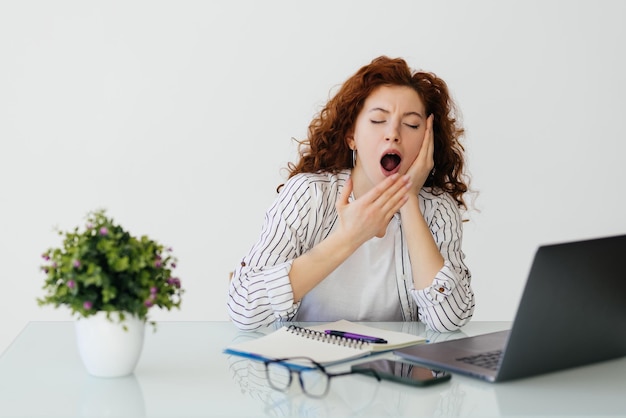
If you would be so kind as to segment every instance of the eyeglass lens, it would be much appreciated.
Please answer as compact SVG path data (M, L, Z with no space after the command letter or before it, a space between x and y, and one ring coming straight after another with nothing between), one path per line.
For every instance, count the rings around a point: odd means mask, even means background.
M287 365L279 362L267 363L266 367L268 380L271 386L275 389L282 391L286 391L291 384L292 378L292 373L298 374L299 381L302 389L308 396L319 397L323 396L327 393L329 384L329 376L321 370L317 368L312 369L294 370L290 369Z
M304 391L311 396L320 397L325 395L328 389L329 383L329 376L325 373L318 369L311 369L309 370L302 370L299 374L301 385Z

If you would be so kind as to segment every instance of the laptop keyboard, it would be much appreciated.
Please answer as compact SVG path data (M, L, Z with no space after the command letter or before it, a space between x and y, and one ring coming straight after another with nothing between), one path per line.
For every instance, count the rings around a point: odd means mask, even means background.
M492 351L470 356L459 358L456 360L481 367L492 370L497 370L502 354L502 350L495 350L497 351Z

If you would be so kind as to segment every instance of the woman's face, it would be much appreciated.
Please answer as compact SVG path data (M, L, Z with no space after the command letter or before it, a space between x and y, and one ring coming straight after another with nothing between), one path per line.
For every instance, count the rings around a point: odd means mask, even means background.
M395 173L405 174L418 155L423 140L426 127L426 121L425 106L416 91L406 86L381 86L374 90L367 98L361 111L357 117L353 137L348 140L349 146L357 151L357 161L353 171L354 184L357 195L363 194L387 177Z

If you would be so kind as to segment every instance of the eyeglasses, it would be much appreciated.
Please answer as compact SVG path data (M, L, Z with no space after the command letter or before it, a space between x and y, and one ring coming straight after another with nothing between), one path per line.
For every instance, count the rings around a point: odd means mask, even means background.
M329 373L322 365L307 357L294 357L264 361L268 382L272 388L284 392L288 390L291 385L293 374L297 374L299 382L303 392L307 395L314 398L322 398L328 393L331 378L356 373L351 371L338 373ZM371 372L377 380L381 380L377 373L373 371Z

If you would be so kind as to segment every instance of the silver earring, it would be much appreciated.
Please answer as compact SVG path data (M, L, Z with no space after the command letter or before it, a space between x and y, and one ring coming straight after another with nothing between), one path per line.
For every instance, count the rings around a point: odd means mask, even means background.
M352 151L352 159L353 167L357 166L356 165L356 151L354 148Z

